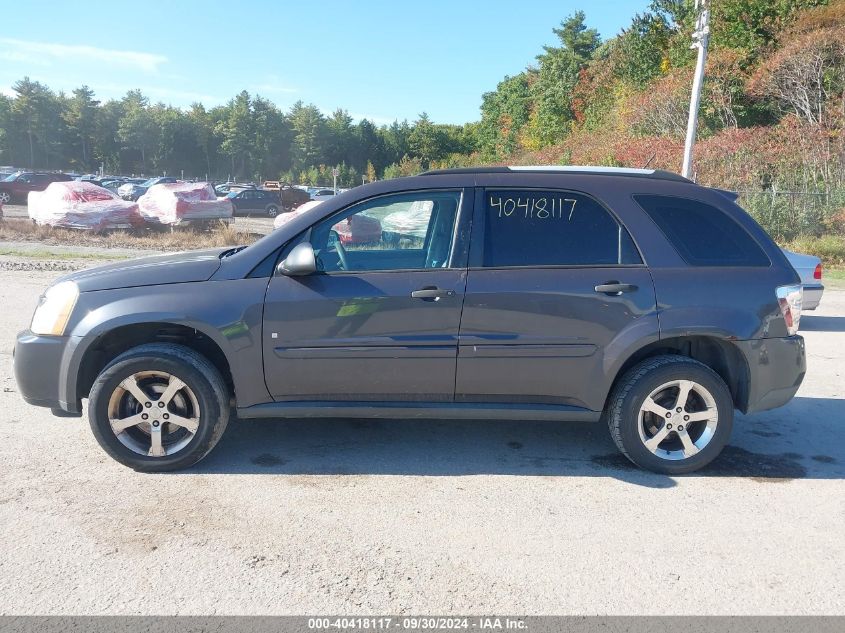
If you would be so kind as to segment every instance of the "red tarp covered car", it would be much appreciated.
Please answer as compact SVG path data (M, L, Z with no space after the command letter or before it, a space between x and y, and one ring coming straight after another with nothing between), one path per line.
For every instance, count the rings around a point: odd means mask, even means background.
M143 223L136 203L125 201L109 190L89 182L81 181L62 181L51 183L43 192L30 192L28 196L28 214L38 224L65 228L98 230L137 227Z
M138 201L141 217L149 223L174 225L196 221L219 220L230 220L233 215L233 204L226 198L218 199L212 186L206 182L192 183L184 182L153 185Z

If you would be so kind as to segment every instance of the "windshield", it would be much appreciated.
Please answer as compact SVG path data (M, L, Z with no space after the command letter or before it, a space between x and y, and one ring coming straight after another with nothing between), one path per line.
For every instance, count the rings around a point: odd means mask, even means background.
M2 179L2 182L11 182L17 179L21 172L15 172Z
M146 187L150 187L154 184L155 184L158 179L156 178L151 178L144 182L143 182L142 186Z

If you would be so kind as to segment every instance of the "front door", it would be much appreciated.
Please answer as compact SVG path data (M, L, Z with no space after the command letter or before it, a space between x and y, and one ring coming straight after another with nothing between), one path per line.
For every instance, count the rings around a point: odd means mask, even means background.
M654 288L649 274L625 228L610 212L592 198L581 193L569 191L487 189L478 193L457 367L456 400L467 402L495 402L569 406L600 411L607 391L607 371L632 342L658 335Z
M318 223L302 238L311 242L317 256L318 274L302 277L274 276L269 283L264 312L264 359L266 385L276 401L424 401L447 402L453 401L459 322L466 280L464 237L461 220L472 206L472 197L457 190L390 195L359 203Z

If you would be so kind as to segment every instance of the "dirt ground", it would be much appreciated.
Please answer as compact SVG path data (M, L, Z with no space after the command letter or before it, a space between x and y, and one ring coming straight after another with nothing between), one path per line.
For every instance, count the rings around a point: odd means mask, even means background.
M10 370L15 332L26 327L39 293L58 272L0 270L0 526L0 614L397 614L418 613L609 614L845 614L845 391L845 291L828 291L819 310L802 317L810 368L798 396L783 409L737 419L732 440L722 457L702 473L674 478L638 471L619 456L602 425L525 422L293 420L233 422L215 451L192 471L163 475L141 475L112 462L96 445L85 419L60 419L22 402Z

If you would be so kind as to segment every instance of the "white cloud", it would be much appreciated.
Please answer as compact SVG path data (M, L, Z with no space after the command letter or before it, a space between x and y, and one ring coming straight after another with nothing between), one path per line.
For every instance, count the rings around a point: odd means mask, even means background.
M0 58L10 62L33 64L40 66L52 66L54 62L78 64L89 62L117 67L130 68L149 73L157 72L159 66L167 62L167 57L156 54L142 52L106 49L87 45L70 45L30 41L8 38L0 38Z
M263 95L272 94L293 94L299 92L298 88L288 86L276 75L269 75L262 82L248 86L250 91L256 93Z

